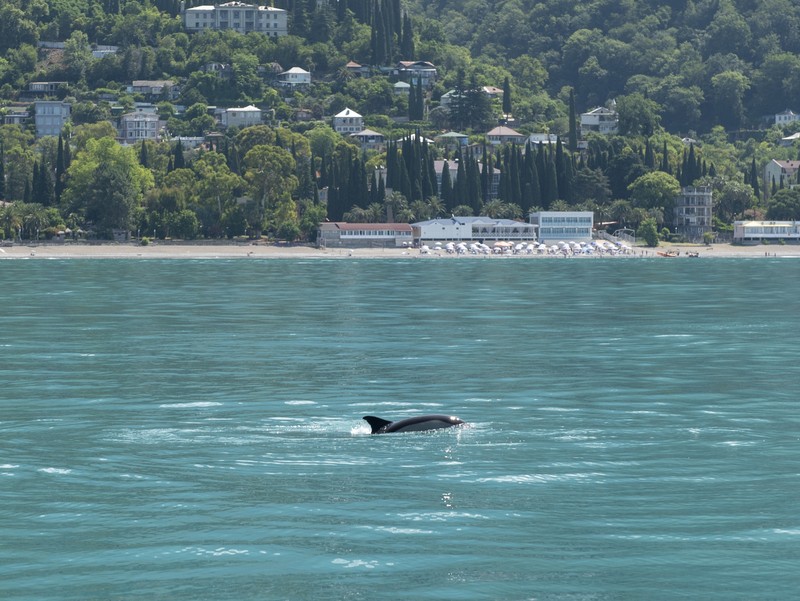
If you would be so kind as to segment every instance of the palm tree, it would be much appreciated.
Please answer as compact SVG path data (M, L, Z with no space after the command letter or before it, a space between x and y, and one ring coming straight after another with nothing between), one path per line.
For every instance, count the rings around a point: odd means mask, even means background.
M392 222L400 222L400 216L404 211L408 213L408 203L404 195L397 191L393 191L391 194L387 195L384 201L386 211L387 221Z
M440 198L436 196L431 196L427 201L429 210L429 214L436 217L444 215L446 210L444 203Z
M17 202L5 205L2 214L2 222L5 235L13 239L15 235L21 235L21 230L23 223L22 213L20 207L20 203Z
M378 223L385 222L385 214L384 205L380 203L375 202L370 204L367 208L365 212L366 214L367 222L372 223Z
M431 217L429 204L422 200L416 200L411 203L410 208L411 212L414 216L416 221L422 221L430 219Z
M366 210L356 205L354 205L350 210L344 213L343 218L346 222L357 223L363 223L368 222L368 216Z

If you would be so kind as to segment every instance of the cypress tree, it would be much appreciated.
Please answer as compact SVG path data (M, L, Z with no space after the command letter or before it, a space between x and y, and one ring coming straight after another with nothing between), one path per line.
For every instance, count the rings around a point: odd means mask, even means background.
M666 140L663 144L662 157L661 164L659 170L667 174L671 174L671 169L669 161L669 157Z
M469 204L467 198L468 198L466 189L467 183L467 178L465 168L465 161L463 156L459 150L459 155L456 160L458 161L456 176L456 180L454 184L454 191L455 193L454 204Z
M149 168L149 159L148 155L147 144L145 140L143 140L141 146L139 160L140 164L145 168Z
M45 206L50 206L53 204L54 194L54 189L52 173L47 163L44 150L42 150L41 162L39 167L38 180L38 200L34 200Z
M0 200L4 200L6 196L5 194L6 190L5 171L5 162L4 145L2 141L0 141Z
M751 161L750 174L750 184L753 189L753 192L756 198L760 198L760 193L759 178L756 166L755 158L753 157Z
M37 203L41 203L40 198L41 194L40 189L40 185L41 181L39 176L39 172L40 168L37 160L34 160L32 171L31 185L30 194L30 201Z
M651 170L655 169L655 158L650 140L648 139L646 142L643 161L646 166Z
M512 101L511 94L510 81L508 76L506 76L503 83L503 94L502 109L504 114L507 119L512 112Z
M403 22L401 46L401 55L407 60L413 60L415 55L415 49L411 19L408 13L406 13Z
M447 210L452 212L452 210L456 205L454 202L450 172L448 161L445 160L443 164L440 189L439 195L443 203Z
M180 169L185 168L185 161L182 144L179 139L176 143L174 150L174 154L173 169Z
M576 152L578 144L576 114L574 93L574 89L570 89L569 104L569 120L568 147L571 152Z
M54 191L55 201L56 205L60 205L61 196L63 191L65 174L65 166L64 147L63 136L59 133L56 160Z

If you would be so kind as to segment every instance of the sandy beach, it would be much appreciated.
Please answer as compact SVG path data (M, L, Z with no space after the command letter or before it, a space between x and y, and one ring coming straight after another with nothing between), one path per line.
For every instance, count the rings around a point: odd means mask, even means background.
M319 249L309 245L282 245L261 243L196 243L186 242L154 243L144 246L134 243L43 243L35 244L22 242L7 246L0 246L0 259L78 259L82 258L141 259L237 259L260 258L291 259L340 258L347 259L358 258L383 259L412 258L426 260L441 258L456 259L487 259L491 260L514 259L558 259L564 256L533 255L461 255L449 254L442 250L436 250L422 255L418 249L388 248L359 248L355 249L337 248ZM745 246L726 244L707 245L663 245L657 248L635 247L630 255L603 256L595 255L576 257L584 260L636 258L662 258L656 252L673 251L678 255L671 260L689 259L689 253L697 253L699 258L748 257L754 258L779 257L800 257L800 246L775 244Z

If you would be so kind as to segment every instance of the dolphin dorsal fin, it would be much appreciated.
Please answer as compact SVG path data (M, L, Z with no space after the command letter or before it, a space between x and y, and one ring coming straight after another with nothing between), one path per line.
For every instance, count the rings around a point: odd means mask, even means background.
M391 421L383 419L378 417L372 416L364 416L363 419L368 422L372 430L372 434L379 433L380 429L392 423Z

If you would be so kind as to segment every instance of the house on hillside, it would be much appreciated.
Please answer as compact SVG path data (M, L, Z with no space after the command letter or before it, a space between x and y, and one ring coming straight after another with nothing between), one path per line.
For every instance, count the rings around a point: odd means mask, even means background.
M450 131L436 136L435 140L437 144L449 152L454 152L460 149L465 149L469 142L469 138L466 134Z
M34 119L37 138L48 136L58 136L62 131L64 127L69 120L71 115L71 103L60 101L51 101L39 100L34 103Z
M336 131L341 134L347 135L360 132L364 129L364 121L363 116L348 108L346 108L332 118L332 128Z
M134 80L127 88L127 92L131 94L140 94L148 100L157 100L161 99L174 100L178 98L180 90L173 80Z
M222 125L227 128L231 128L236 127L243 128L262 124L263 111L253 105L243 107L238 107L223 109L220 113L219 117Z
M617 133L618 129L618 115L615 109L603 107L597 107L589 111L580 115L580 128L581 136L584 137L591 133L597 133L605 135L612 135Z
M203 72L215 74L220 79L224 81L231 81L233 74L231 63L210 62L205 64L202 68Z
M789 109L788 109L776 114L774 118L774 124L780 126L784 126L797 121L800 120L800 116Z
M57 96L62 99L67 92L68 81L36 81L28 83L28 93L32 96L38 97L53 96Z
M410 92L411 85L409 83L401 81L397 81L393 86L393 93L396 95L404 95L409 96Z
M355 77L369 77L371 73L370 67L366 65L362 65L354 61L349 61L345 66L346 72Z
M0 111L0 116L2 116L2 123L5 125L17 125L22 126L30 120L29 105L25 104L13 104L3 107Z
M539 144L550 145L556 145L558 141L559 136L555 134L549 133L533 133L528 136L528 142L534 147Z
M427 61L400 61L396 66L397 73L400 79L409 83L413 83L416 86L421 86L427 89L433 86L437 77L437 69L433 64Z
M513 144L524 144L526 140L526 136L507 126L498 126L487 132L486 136L489 142L493 145L499 145L508 143Z
M781 160L773 159L764 167L764 179L762 188L766 197L770 196L773 186L778 189L791 186L798 183L798 169L800 169L800 161L796 160Z
M378 132L369 129L365 129L359 132L350 134L350 138L355 141L365 150L375 150L382 151L385 146L385 136Z
M288 87L306 86L311 84L311 73L308 71L299 67L293 67L279 74L278 79L281 85Z
M185 28L189 31L200 31L207 29L223 30L231 29L240 33L258 32L271 37L287 36L288 32L287 11L269 6L258 6L237 1L220 4L198 6L183 10L183 19Z
M118 139L121 144L133 144L138 141L147 140L158 141L161 130L165 125L165 122L160 120L155 108L150 109L140 109L120 116L118 127Z
M709 186L683 187L675 202L674 209L674 221L677 233L682 235L691 241L702 241L705 233L712 231L712 188Z

